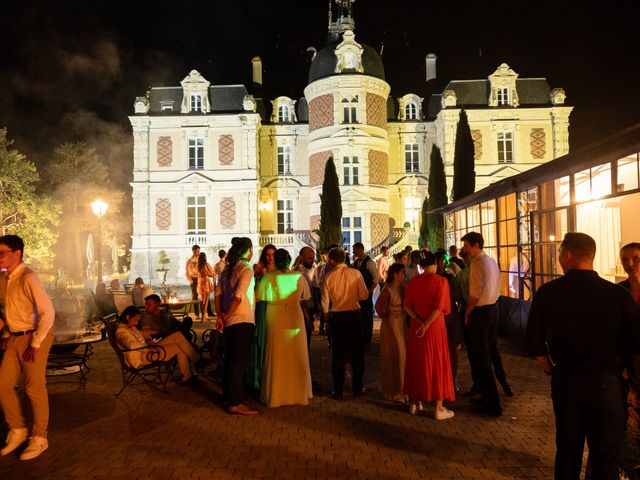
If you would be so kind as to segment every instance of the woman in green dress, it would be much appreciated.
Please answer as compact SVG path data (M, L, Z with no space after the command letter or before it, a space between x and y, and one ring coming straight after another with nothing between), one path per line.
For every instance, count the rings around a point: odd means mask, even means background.
M267 303L264 301L257 301L255 308L255 319L256 327L254 340L249 355L249 359L247 369L247 385L250 391L256 394L260 391L262 379L266 341L266 313ZM256 289L265 273L276 270L275 259L275 253L277 249L274 245L270 244L263 248L258 262L254 266L254 274Z

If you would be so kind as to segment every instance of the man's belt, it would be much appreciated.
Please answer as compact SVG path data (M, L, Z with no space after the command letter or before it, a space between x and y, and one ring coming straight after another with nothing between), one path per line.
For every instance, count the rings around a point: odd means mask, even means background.
M37 330L33 329L31 330L22 331L16 332L11 332L9 333L13 336L21 336L34 333Z

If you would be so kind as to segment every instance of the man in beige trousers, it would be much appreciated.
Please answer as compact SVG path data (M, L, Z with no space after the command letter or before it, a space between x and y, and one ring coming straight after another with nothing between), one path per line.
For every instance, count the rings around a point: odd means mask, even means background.
M0 348L5 350L0 369L0 406L10 430L4 447L0 451L0 455L4 456L14 451L29 438L29 444L20 456L21 461L35 458L48 448L47 431L49 416L49 409L45 375L48 354L53 340L52 328L55 314L52 302L36 274L22 262L24 243L20 237L13 235L0 236L0 269L5 270L8 278L3 309L4 317L0 322L2 333ZM25 391L30 400L33 412L33 427L30 438L21 409L19 398L14 388L22 372L24 376Z

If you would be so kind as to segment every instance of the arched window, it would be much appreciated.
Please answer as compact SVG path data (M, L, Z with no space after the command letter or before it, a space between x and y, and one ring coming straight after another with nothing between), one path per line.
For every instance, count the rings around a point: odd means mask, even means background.
M280 105L278 108L278 122L289 122L291 121L290 116L290 111L289 106L285 105Z
M357 115L358 109L358 96L355 96L351 98L345 98L341 101L343 109L343 123L357 123L358 121Z
M411 102L410 102L406 104L405 109L405 119L408 120L417 120L417 107L415 103Z

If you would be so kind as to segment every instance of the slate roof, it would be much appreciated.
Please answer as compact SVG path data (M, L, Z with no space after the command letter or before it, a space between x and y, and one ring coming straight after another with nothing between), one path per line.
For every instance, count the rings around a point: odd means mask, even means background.
M243 101L247 91L244 85L216 85L209 87L209 98L211 103L212 109L211 113L231 113L244 111L243 105ZM150 104L149 115L173 115L180 113L183 96L183 92L182 87L152 87L149 100ZM173 107L173 111L162 111L162 106L164 102L172 103ZM188 115L194 115L190 111Z
M337 58L335 54L335 49L339 42L333 42L328 44L318 51L310 66L309 75L309 83L319 79L334 75L340 75L335 73L337 63ZM362 61L364 72L361 74L372 76L384 80L385 78L384 67L380 55L370 46L362 44L363 51L362 56ZM343 72L351 74L358 72Z
M483 80L456 80L452 81L446 86L444 90L452 89L456 94L458 107L487 107L490 93L490 82L487 78ZM544 105L546 106L550 104L550 88L546 79L542 78L525 78L521 79L516 79L516 88L518 95L520 106L535 105Z

